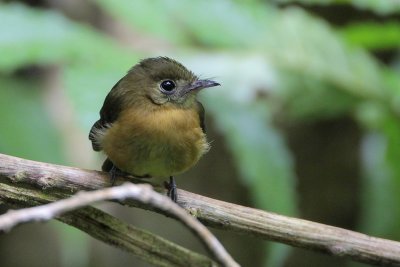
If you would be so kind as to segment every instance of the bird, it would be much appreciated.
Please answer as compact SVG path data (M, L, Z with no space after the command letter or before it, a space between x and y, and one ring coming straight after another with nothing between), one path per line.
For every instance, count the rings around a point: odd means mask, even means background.
M131 68L112 88L106 97L100 112L100 118L93 125L89 133L89 137L94 151L103 151L107 157L102 166L102 170L110 173L113 185L116 175L130 175L141 178L153 178L170 179L165 184L168 196L175 202L177 201L177 188L174 177L193 167L210 148L206 135L205 124L205 110L203 106L197 99L198 92L205 88L219 86L219 83L209 79L201 79L179 62L169 57L155 57L142 60Z

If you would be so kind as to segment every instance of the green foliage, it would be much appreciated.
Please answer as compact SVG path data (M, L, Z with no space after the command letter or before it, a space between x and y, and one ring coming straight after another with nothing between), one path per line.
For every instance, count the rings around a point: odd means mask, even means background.
M274 2L281 3L293 3L295 2L310 5L340 5L347 4L363 10L370 10L379 14L385 14L400 13L400 2L396 1L397 0L392 1L388 0L274 0Z
M63 64L66 68L65 81L71 100L82 115L78 117L89 127L89 119L85 114L91 113L90 121L93 121L94 111L104 98L105 94L112 86L112 81L109 77L114 78L114 82L137 60L136 56L115 44L112 40L83 25L69 21L59 13L52 11L44 11L28 8L22 5L16 4L3 5L0 8L0 16L2 20L0 27L0 50L3 54L0 58L0 68L2 72L10 72L22 67L33 64L43 65L48 64ZM92 90L86 88L99 88L103 93L94 95ZM108 87L103 86L104 82L109 83ZM94 102L93 97L98 97Z
M399 198L398 185L396 185L396 180L393 176L392 169L393 168L387 160L387 154L388 144L385 137L381 134L371 132L366 135L363 141L362 152L363 160L364 164L363 168L365 178L363 186L363 209L360 227L363 232L368 233L378 233L382 237L393 238L393 232L399 220L399 212L395 205L388 205L388 203L399 203ZM397 232L394 234L399 235L400 233Z
M361 46L368 49L378 50L395 49L400 46L400 23L392 21L394 22L382 24L372 23L361 23L355 24L348 26L342 30L343 37L351 43L358 46Z
M243 183L246 184L251 191L256 207L289 215L296 214L296 195L294 191L295 185L295 178L291 156L281 136L274 128L268 115L269 113L264 103L246 103L234 101L223 96L228 92L225 90L220 93L220 97L208 95L207 107L213 113L220 131L227 137L227 141L235 158L236 163L243 178ZM288 252L288 247L274 245L269 250L266 266L281 266Z
M382 72L378 63L369 55L361 49L354 47L349 47L327 24L304 13L296 9L290 9L282 12L282 16L277 22L278 27L274 29L277 33L272 40L275 49L274 51L275 60L281 63L282 68L295 72L294 76L299 75L307 80L302 83L306 86L310 84L311 89L329 86L334 90L344 90L346 94L362 99L371 98L378 100L386 98L388 89L385 84ZM288 90L302 90L302 86L297 86L298 88L293 84ZM317 86L313 85L316 82L321 84ZM287 77L281 78L285 82ZM294 75L290 72L289 77ZM302 31L306 28L306 32Z
M32 64L43 64L66 60L71 52L69 40L75 39L71 25L67 23L65 19L53 12L41 12L27 9L24 5L6 5L2 4L0 10L0 16L2 19L0 26L0 40L2 55L0 62L0 66L3 72L10 71L21 66Z
M57 132L52 125L49 115L44 106L38 86L38 82L34 80L20 81L3 77L0 77L0 116L1 120L0 141L0 153L4 153L12 155L54 163L59 163L64 161Z
M23 5L17 4L2 4L0 7L0 16L2 19L0 26L0 48L2 52L2 56L0 59L0 67L3 72L9 72L26 65L35 64L54 64L58 63L74 66L84 64L91 68L94 64L98 68L106 66L110 67L116 67L120 66L120 62L114 59L118 58L126 63L129 58L126 58L127 53L110 39L92 29L87 26L70 21L60 14L54 11L46 11L29 8Z
M72 24L67 21L61 16L53 12L46 12L29 9L22 5L5 5L3 4L0 9L0 15L2 19L0 30L2 33L0 37L1 50L3 54L0 61L1 71L11 71L22 66L32 64L46 64L67 61L75 52L71 44L76 43L79 39Z
M254 195L257 206L273 211L289 215L294 214L296 207L292 204L295 203L293 166L290 154L287 149L281 136L272 125L265 106L262 102L254 104L247 103L234 102L230 99L222 97L212 97L208 94L207 105L216 118L216 123L220 129L227 137L238 166L244 179L243 182L250 187ZM281 194L286 195L286 197L280 197Z
M261 31L268 18L263 16L265 10L254 10L244 9L238 4L234 4L230 1L226 0L214 1L207 0L183 1L176 0L168 1L159 0L151 1L132 1L118 0L114 1L96 0L104 9L109 11L114 16L123 20L137 30L156 35L176 45L186 45L220 48L228 47L233 48L252 47L256 39L262 38Z

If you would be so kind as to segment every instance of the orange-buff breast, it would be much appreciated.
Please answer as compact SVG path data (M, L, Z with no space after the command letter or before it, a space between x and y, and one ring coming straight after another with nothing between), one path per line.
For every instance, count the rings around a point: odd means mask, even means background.
M105 153L116 166L121 170L137 176L166 177L175 175L185 171L197 163L201 156L209 150L209 145L206 140L206 137L201 128L198 113L192 109L184 109L160 107L149 111L136 109L130 109L121 113L117 121L104 133L101 144Z

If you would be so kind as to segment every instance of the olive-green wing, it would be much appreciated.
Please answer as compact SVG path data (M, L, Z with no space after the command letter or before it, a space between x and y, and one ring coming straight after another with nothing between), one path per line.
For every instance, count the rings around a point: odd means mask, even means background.
M101 151L102 149L98 142L96 140L96 133L102 129L107 127L107 126L115 121L118 117L121 111L122 107L121 98L116 95L115 93L122 79L116 83L106 97L102 107L100 111L100 119L94 123L90 131L89 135L89 139L92 143L93 150L97 151Z

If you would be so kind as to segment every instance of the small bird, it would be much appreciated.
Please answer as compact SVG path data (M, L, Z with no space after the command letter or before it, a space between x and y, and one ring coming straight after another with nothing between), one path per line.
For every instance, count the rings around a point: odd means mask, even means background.
M209 151L209 144L206 139L204 119L204 109L202 105L196 98L197 93L202 89L221 85L214 81L206 79L200 79L180 63L168 57L157 57L142 60L130 69L124 77L117 82L108 94L100 111L100 119L93 124L89 136L94 151L103 151L107 157L101 169L110 173L113 183L116 174L127 174L142 178L170 178L166 185L169 197L176 202L177 198L176 187L174 176L187 170L196 164L202 155Z

